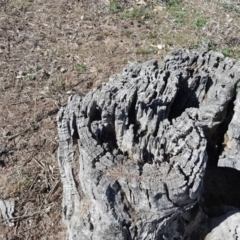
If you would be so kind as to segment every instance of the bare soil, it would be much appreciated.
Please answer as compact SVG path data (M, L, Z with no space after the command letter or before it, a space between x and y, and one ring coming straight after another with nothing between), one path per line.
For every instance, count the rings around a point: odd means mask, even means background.
M15 199L14 227L10 227L8 223L0 218L0 239L18 240L23 239L64 239L64 226L62 219L61 199L62 189L57 161L57 153L58 143L56 121L56 115L60 108L66 105L67 99L70 94L84 94L91 89L100 87L113 74L121 71L124 66L130 62L157 59L160 67L166 54L180 48L187 48L194 49L203 48L219 51L229 57L240 58L240 0L225 1L213 0L194 0L190 1L178 0L159 1L101 0L78 1L52 0L0 0L0 177L0 199Z

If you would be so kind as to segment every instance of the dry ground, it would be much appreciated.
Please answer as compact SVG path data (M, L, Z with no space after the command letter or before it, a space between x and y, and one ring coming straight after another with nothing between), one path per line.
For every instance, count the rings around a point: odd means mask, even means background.
M84 94L94 87L99 87L101 83L108 80L109 76L120 71L130 61L143 61L154 58L158 60L160 66L166 54L172 51L183 47L192 49L205 48L221 51L226 56L240 58L240 0L190 0L146 1L94 0L73 0L69 1L61 0L0 0L0 180L0 198L5 199L13 198L15 202L15 226L11 227L0 219L0 239L18 240L16 239L64 239L64 227L61 217L61 197L62 191L56 157L58 144L56 125L56 115L60 107L65 105L69 94L74 93Z

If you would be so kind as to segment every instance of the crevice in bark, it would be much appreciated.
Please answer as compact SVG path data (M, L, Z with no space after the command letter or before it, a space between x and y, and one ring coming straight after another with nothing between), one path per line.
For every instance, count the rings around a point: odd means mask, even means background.
M170 199L168 187L166 183L163 183L165 192L166 194L166 196L169 202L173 204L175 207L175 203Z
M177 167L180 173L184 176L184 180L188 182L189 180L189 176L186 175L183 170L178 164ZM190 186L189 186L190 188L192 187Z
M77 128L76 118L76 114L74 112L73 114L72 127L73 131L72 140L73 138L73 143L74 145L77 144L77 140L79 139L79 136Z
M179 80L178 89L176 96L172 103L168 116L169 121L172 122L172 119L176 119L178 117L184 112L186 108L195 107L193 108L198 108L199 106L199 102L194 91L195 90L198 88L199 82L199 76L195 76L196 80L197 78L197 83L195 84L195 88L193 85L193 89L190 88L192 87L188 85L189 77L190 76L184 77L182 76L182 72L179 76Z
M89 225L89 229L92 233L94 230L94 226L91 220L91 216L89 213L88 220Z
M150 202L149 197L148 189L146 189L146 194L148 201L149 207L151 210L151 206L152 207Z
M169 71L165 71L167 72L164 72L163 80L165 84L164 85L164 86L161 91L160 94L163 94L167 86L168 80L170 76L170 72Z
M98 121L102 119L101 115L102 113L102 111L100 107L96 105L90 117L91 117L90 120L91 118L91 122L96 121Z
M226 111L225 116L222 122L217 128L214 132L210 139L209 139L207 147L207 153L209 157L208 162L208 166L217 166L219 158L222 153L224 149L224 137L228 129L228 127L231 121L234 114L234 101L236 100L236 96L234 96L234 98L228 103Z
M133 240L138 240L137 235L138 237L138 227L136 225L134 228L134 233Z
M137 95L137 90L134 91L136 92L134 92L132 101L128 110L128 129L131 124L135 127L133 128L134 130L134 135L135 137L138 129L138 126L136 116L136 111Z
M208 78L207 83L205 88L205 92L207 95L207 93L212 85L213 85L213 81L211 77L209 75Z
M100 138L101 140L101 145L103 145L103 143L107 143L109 147L109 151L112 153L114 149L118 149L116 136L115 132L115 128L114 125L110 125L110 123L107 127L103 126Z

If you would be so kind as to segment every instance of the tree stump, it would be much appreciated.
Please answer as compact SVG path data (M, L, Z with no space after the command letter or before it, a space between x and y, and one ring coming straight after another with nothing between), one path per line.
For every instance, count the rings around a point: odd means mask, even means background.
M156 59L143 63L133 63L126 67L121 74L111 76L108 83L104 83L101 89L91 91L84 97L76 95L69 97L67 106L61 109L57 117L59 140L58 158L63 186L63 206L64 220L67 227L67 239L95 240L132 239L138 240L171 239L186 239L198 233L196 225L204 216L200 214L197 205L203 189L203 179L207 162L211 165L216 165L221 154L225 154L222 158L236 154L236 152L224 150L223 140L226 134L229 124L233 120L232 126L240 118L226 120L234 106L235 88L240 76L239 72L240 64L216 52L180 50L169 55L165 59L163 67L159 68ZM230 139L238 140L233 127L229 131ZM220 164L226 163L222 159Z

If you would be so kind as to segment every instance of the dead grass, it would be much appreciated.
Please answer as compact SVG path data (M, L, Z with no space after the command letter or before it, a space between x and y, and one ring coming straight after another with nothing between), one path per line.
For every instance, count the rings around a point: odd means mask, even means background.
M0 0L0 9L0 134L0 173L2 177L0 184L0 196L5 199L14 198L16 202L15 215L18 219L15 226L11 228L2 224L0 229L5 239L63 239L64 227L61 222L61 197L62 191L56 157L57 146L56 115L58 109L66 103L69 91L84 94L92 88L100 86L102 82L107 81L109 76L120 71L130 61L143 61L154 58L158 60L160 66L165 55L171 51L184 47L194 49L203 47L223 52L227 56L240 58L240 18L238 1L210 1L198 0L188 1L170 0L165 3L154 1L136 1L122 1L92 0L88 1L40 0ZM32 216L25 218L20 216Z

